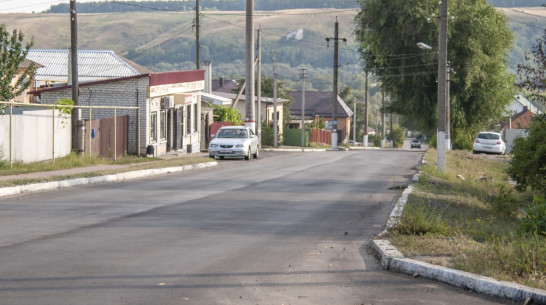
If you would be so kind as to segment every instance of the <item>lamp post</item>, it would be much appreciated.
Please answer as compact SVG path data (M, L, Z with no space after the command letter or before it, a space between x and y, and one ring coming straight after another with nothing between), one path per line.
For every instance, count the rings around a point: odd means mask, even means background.
M437 106L438 110L437 135L437 168L439 172L445 172L446 158L446 144L450 142L450 141L445 142L448 135L446 132L446 113L446 106L448 99L447 72L447 24L448 4L448 0L441 0L439 10L439 35L438 58L438 102ZM424 43L420 42L416 45L423 49L432 50L432 47Z

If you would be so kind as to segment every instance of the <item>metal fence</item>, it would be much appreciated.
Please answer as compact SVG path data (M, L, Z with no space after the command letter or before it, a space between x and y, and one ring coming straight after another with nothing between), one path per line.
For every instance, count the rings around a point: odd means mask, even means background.
M55 151L60 149L59 142L68 142L71 146L71 138L66 139L66 134L63 134L63 138L59 139L59 131L56 138L56 130L63 124L68 124L71 128L71 115L67 114L66 109L70 109L72 114L74 109L88 109L88 121L92 122L92 114L94 109L113 109L114 129L116 129L117 109L132 110L136 110L137 114L137 126L136 130L137 144L137 152L140 147L140 107L132 106L134 107L125 106L121 107L113 106L78 106L66 105L44 104L31 104L12 102L0 102L0 110L3 110L3 114L0 114L0 118L8 118L2 126L8 125L0 130L0 138L7 139L1 142L7 142L8 150L7 156L11 167L13 162L13 156L14 148L21 150L29 149L24 144L20 144L15 148L13 141L15 117L22 115L22 111L15 111L16 109L27 108L31 108L51 111L50 127L46 126L37 126L35 131L43 129L51 132L45 137L52 142L46 146L51 149L50 157L42 160L51 159L53 163L59 154ZM89 136L83 141L87 141L90 148L92 139L91 132L88 132ZM114 161L116 158L116 147L114 144ZM116 140L116 132L114 135L114 143ZM42 149L39 147L33 147L37 150ZM91 155L91 149L88 154ZM7 128L7 136L6 130L2 130ZM26 160L18 160L24 162Z

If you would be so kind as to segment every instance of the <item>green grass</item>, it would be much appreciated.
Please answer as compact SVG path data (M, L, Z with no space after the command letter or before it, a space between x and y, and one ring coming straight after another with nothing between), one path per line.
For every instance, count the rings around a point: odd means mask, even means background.
M151 158L131 156L127 156L119 158L115 161L108 159L97 157L81 156L73 152L67 156L55 160L55 162L47 161L32 163L13 163L12 166L7 162L0 163L0 176L17 175L38 172L45 172L65 169L94 166L97 165L117 165L116 168L81 173L69 175L60 175L43 178L33 178L17 179L6 181L0 181L0 187L11 186L38 182L55 181L65 179L96 176L138 170L167 167L172 167L200 163L210 162L211 158L201 157L188 157L168 159Z
M522 229L522 220L526 217L525 209L533 204L533 194L529 192L520 193L514 190L505 171L508 161L462 151L448 151L446 169L444 173L439 173L435 168L436 151L429 150L420 178L409 198L399 225L392 229L387 238L405 255L430 262L503 280L511 281L537 288L546 289L546 236L538 233L529 233Z

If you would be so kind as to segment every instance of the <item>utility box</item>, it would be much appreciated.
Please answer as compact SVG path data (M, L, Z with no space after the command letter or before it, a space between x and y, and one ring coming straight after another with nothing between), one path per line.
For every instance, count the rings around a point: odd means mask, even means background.
M162 97L163 104L163 108L169 109L174 108L174 96L164 96L166 97Z

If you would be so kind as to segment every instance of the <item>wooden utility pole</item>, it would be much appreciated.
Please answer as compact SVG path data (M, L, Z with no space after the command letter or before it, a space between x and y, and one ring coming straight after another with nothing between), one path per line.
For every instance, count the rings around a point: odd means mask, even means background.
M258 144L261 148L261 80L261 75L262 71L261 62L261 26L257 31L257 73L257 102L256 109L257 107L256 116L256 133L258 136Z
M72 100L74 101L74 105L79 105L79 94L78 71L78 53L77 42L78 44L77 35L77 9L76 0L70 0L70 16L71 34L71 38L70 59L69 59L71 67L70 72L70 78L68 79L68 83L71 84L72 94ZM79 153L82 153L84 148L80 146L81 141L79 140L78 133L78 123L79 119L78 112L73 107L72 112L72 148L78 150Z
M381 147L384 147L385 137L385 96L384 88L382 86L381 90L382 100L382 110L381 108L382 117L381 119L382 121L381 126L382 124L381 139Z
M254 4L254 0L247 0L246 5L246 75L245 79L246 83L245 99L246 97L246 107L245 126L249 127L253 130L255 130L255 81L254 48L255 48L254 41L254 25L253 20Z
M196 0L196 15L195 19L196 39L196 69L199 70L200 68L200 19L200 15L199 0Z
M367 70L366 69L365 75L366 79L365 80L365 97L364 118L364 131L363 142L363 146L366 147L368 146L368 124L369 126L368 117L369 117L368 112L368 108L369 100L368 102L369 94L369 83L368 85L369 74Z
M339 26L338 19L336 16L334 39L334 56L333 79L333 86L332 109L332 147L333 149L337 148L338 135L337 133L338 119L337 114L338 116L338 103L337 99L338 93L338 70L339 66L338 61L339 36ZM326 40L328 43L331 38L326 38ZM343 41L346 42L346 38L342 38Z
M273 116L274 120L273 133L273 147L277 147L278 143L277 142L278 127L277 108L277 90L276 69L276 50L274 50L273 53L273 85L274 111Z
M302 80L302 103L301 110L302 108L301 121L302 128L301 135L301 144L302 148L305 147L305 88L305 80L307 76L307 72L306 69L301 69L301 73L300 76Z

